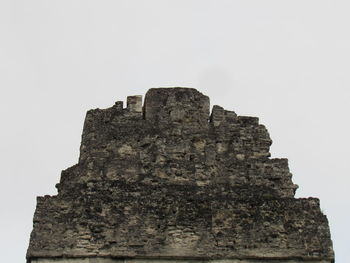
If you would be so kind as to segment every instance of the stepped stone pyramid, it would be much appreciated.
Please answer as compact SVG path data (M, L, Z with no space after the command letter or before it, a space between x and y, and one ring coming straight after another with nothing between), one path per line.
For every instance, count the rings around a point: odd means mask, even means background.
M123 102L118 101L111 108L91 110L87 112L83 130L79 162L62 172L57 195L38 197L29 247L27 253L27 263L109 263L122 262L143 263L147 262L172 263L208 262L219 263L293 263L297 262L324 263L334 262L334 256L327 218L320 210L319 200L315 198L293 198L297 187L292 181L287 159L270 158L269 148L272 142L266 129L255 117L237 116L236 112L224 110L221 106L213 106L210 114L209 98L194 89L184 88L161 88L148 90L142 106L142 96L131 96L127 98L127 107L123 108Z

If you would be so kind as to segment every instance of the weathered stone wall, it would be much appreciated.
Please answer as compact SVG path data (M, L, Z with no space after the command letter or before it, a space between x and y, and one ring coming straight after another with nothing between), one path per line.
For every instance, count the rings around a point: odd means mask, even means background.
M263 262L274 259L279 260L273 262L293 262L297 259L319 262L332 262L333 254L327 218L321 212L317 198L295 199L294 194L297 187L291 180L287 159L270 159L269 148L272 142L265 127L258 122L258 118L239 116L216 105L209 117L209 98L193 89L175 88L171 89L152 89L146 94L144 106L140 96L128 97L126 109L120 101L106 110L95 109L88 112L85 121L78 164L62 172L57 196L39 197L34 218L34 226L27 255L29 260L37 259L87 257L99 258L114 257L173 258L232 259L248 259L240 262Z
M243 259L233 259L211 260L190 260L170 259L166 260L162 259L122 259L100 258L89 258L69 259L65 259L59 258L61 259L42 259L32 260L32 263L300 263L306 261L302 259L282 260L278 260L269 259L265 260ZM310 263L327 263L330 261L324 260L312 260L306 262Z

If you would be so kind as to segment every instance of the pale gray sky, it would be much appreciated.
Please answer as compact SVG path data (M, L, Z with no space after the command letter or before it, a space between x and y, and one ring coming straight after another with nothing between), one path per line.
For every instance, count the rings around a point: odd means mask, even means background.
M1 180L0 203L1 207L0 228L0 262L24 262L37 195L56 194L54 186L60 179L60 171L77 163L80 140L85 113L88 109L109 107L117 100L125 100L127 95L144 94L151 87L183 86L196 88L211 98L211 104L218 104L241 115L258 116L267 127L273 140L272 156L289 158L294 183L299 184L298 197L315 196L321 198L321 207L329 218L337 262L345 263L350 262L348 249L350 236L349 224L350 220L349 187L350 127L348 115L350 111L350 2L334 0L240 0L172 0L111 0L94 1L84 0L0 0L0 138Z

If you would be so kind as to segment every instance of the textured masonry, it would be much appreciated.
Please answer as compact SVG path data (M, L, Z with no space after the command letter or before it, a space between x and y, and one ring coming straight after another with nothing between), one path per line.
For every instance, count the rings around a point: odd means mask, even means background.
M329 263L335 261L327 218L320 210L319 200L315 198L293 198L297 187L292 181L287 159L270 158L269 148L272 142L266 129L255 117L237 116L236 112L224 110L221 106L213 106L210 114L209 98L194 89L180 88L162 88L148 90L143 106L141 96L131 96L127 98L127 107L123 108L123 102L118 101L110 108L102 110L98 109L88 111L85 120L78 164L63 171L60 182L56 185L59 193L55 196L38 197L33 229L27 254L27 262L58 262L62 263L109 262L218 262L231 263L276 262L291 263L298 262Z

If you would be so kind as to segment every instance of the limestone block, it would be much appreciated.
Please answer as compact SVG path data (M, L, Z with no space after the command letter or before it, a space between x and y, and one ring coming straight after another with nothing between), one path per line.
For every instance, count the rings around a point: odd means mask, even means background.
M137 95L135 96L128 96L127 99L127 108L129 111L130 112L137 113L141 113L142 111L142 97L141 95Z

